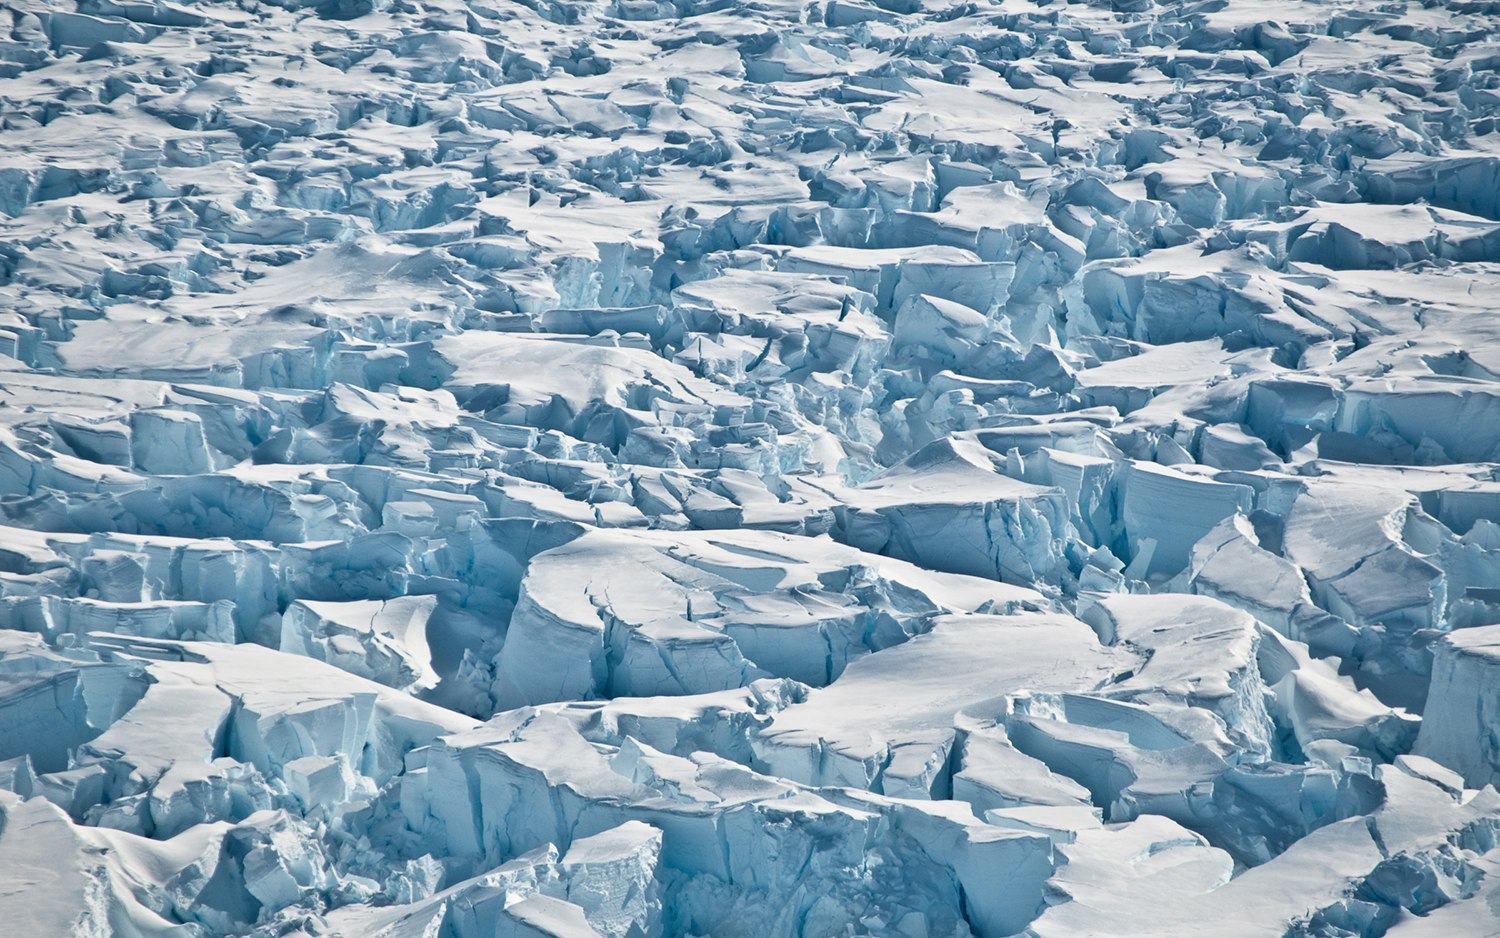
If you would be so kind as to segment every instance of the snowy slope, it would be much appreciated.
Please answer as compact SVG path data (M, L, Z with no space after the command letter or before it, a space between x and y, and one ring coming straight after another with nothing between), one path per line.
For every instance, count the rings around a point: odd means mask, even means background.
M1497 936L1500 911L1500 4L1486 0L1202 0L320 0L5 0L0 41L0 933L32 936L386 938L957 938L1129 936Z

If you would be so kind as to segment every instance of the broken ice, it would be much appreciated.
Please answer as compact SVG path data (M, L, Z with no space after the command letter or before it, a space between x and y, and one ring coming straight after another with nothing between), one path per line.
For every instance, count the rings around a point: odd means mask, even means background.
M26 935L421 938L978 938L1125 935L1494 936L1500 912L1500 328L1500 10L1491 2L764 0L12 0L0 12L0 889L6 928Z

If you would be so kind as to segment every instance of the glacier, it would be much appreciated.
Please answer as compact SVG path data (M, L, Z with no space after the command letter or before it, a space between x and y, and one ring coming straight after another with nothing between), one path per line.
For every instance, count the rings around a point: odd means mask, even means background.
M1491 938L1500 932L1500 158L1500 3L1466 0L4 0L0 19L0 932L44 938L1162 938Z

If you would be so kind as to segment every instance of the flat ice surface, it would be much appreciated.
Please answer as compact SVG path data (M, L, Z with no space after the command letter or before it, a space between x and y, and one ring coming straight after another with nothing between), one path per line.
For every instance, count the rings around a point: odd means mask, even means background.
M971 938L1500 936L1500 4L1480 0L10 0L0 14L0 934L89 938Z

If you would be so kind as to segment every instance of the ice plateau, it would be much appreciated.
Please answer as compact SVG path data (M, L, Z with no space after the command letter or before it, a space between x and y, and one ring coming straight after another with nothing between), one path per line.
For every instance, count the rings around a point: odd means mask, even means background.
M1500 1L1465 0L0 0L0 936L56 938L1494 938L1500 921Z

